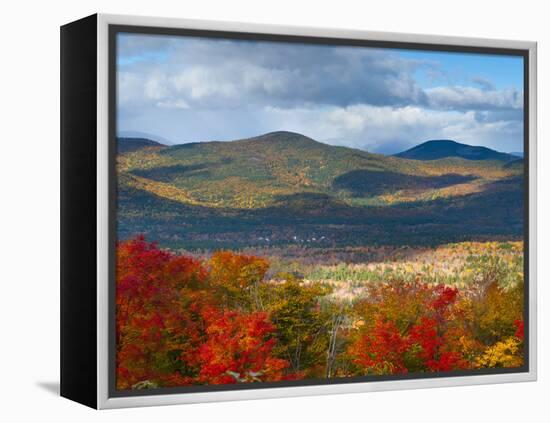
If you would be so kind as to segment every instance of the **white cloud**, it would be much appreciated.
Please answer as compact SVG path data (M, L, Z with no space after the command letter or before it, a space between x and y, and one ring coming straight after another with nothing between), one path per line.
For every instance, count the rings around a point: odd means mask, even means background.
M484 145L504 151L522 150L523 93L516 89L496 89L491 81L477 77L468 77L462 85L432 86L438 81L444 84L446 70L427 60L406 59L388 50L293 44L291 49L286 43L263 43L247 41L218 41L196 38L134 36L121 41L118 75L118 91L119 129L153 133L177 142L232 139L278 130L296 131L325 142L365 148L375 151L396 152L428 139L449 138L475 145ZM431 88L423 88L418 82L420 71Z
M484 145L500 150L508 151L522 143L522 122L512 122L504 120L489 122L478 121L475 112L444 111L427 109L416 106L397 107L364 105L356 105L347 107L333 107L322 110L300 109L269 109L273 121L272 126L304 133L318 140L338 145L346 145L378 152L395 153L430 139L451 139L473 145Z
M495 85L489 80L485 78L477 76L471 78L471 81L479 86L481 89L486 90L495 90Z
M128 106L130 107L137 102L141 103L143 100L143 83L144 83L143 79L140 75L130 72L126 72L122 71L117 73L117 99L120 106Z
M170 101L159 101L157 104L158 107L163 108L188 109L191 107L183 100L178 100L172 101L168 100Z
M523 107L523 92L514 89L494 90L483 90L475 87L455 86L437 87L425 90L428 98L428 103L431 108L440 109L482 110L505 109L519 109Z
M139 83L119 87L119 92L132 90L132 101L140 100L144 104L156 104L160 100L183 100L191 106L204 107L227 107L227 100L235 107L253 104L263 106L287 106L298 107L312 104L345 106L353 104L366 103L380 105L400 105L425 102L425 94L414 78L412 73L418 66L433 66L419 61L402 59L392 53L374 49L304 45L295 45L291 48L281 43L273 43L266 46L255 43L189 41L174 44L173 40L163 49L171 52L171 59L160 63L142 63L149 57L155 57L151 52L144 52L141 57L131 56L121 61L118 72ZM125 47L131 51L136 50L133 44Z
M168 97L170 94L169 88L166 82L166 77L163 75L153 75L144 82L143 88L143 94L145 98L152 100L160 100Z

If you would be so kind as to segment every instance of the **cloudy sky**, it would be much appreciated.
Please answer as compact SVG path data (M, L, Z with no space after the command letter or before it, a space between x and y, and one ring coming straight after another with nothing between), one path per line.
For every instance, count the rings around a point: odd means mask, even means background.
M200 141L240 139L278 130L295 131L329 144L349 146L382 153L396 153L430 139L451 139L473 145L482 145L505 152L523 151L523 62L519 57L319 45L133 34L121 33L117 40L117 133L123 136L146 135L175 144Z

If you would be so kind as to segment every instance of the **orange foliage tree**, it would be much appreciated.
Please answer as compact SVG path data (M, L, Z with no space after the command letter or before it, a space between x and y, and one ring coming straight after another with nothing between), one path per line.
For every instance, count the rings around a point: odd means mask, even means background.
M275 342L273 336L274 329L266 314L224 310L216 300L225 297L215 290L220 280L213 284L207 269L197 260L160 250L156 244L146 242L142 236L133 240L121 242L117 245L116 292L116 383L118 389L210 383L227 383L248 380L277 380L283 377L284 369L289 366L286 361L272 357L271 353ZM230 254L220 257L231 263L235 261ZM247 272L246 265L240 265L241 272Z
M456 289L440 285L432 287L420 282L409 283L395 282L374 287L368 298L356 305L356 310L363 319L347 352L355 368L356 374L399 374L411 372L436 371L446 371L467 368L469 365L462 355L459 342L464 332L455 305L458 293Z
M507 269L491 268L501 264L481 263L486 276L466 289L423 283L420 277L369 284L366 294L345 305L332 297L332 287L308 283L288 274L279 274L276 280L265 281L269 263L263 258L224 251L216 252L205 261L163 250L140 237L117 243L116 280L116 385L119 390L204 384L221 384L306 378L435 372L492 367L519 367L524 363L523 281L501 287L499 281Z

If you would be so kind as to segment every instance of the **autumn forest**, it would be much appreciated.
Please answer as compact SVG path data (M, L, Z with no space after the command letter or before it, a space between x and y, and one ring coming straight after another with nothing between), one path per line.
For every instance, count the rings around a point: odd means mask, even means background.
M449 374L487 369L520 369L524 364L523 159L489 150L481 160L440 150L454 144L438 143L428 146L430 156L383 156L349 148L329 146L296 133L280 132L244 140L168 146L146 139L119 138L117 159L116 334L116 388L120 390L346 378L363 376Z

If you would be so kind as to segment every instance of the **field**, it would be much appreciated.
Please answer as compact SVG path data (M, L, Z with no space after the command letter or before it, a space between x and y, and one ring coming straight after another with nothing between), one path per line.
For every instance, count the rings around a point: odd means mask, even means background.
M244 254L254 254L266 257L272 264L267 276L290 272L299 277L306 283L319 283L331 285L341 298L348 297L351 301L370 285L391 280L411 282L419 278L426 283L435 285L441 284L462 289L475 286L476 282L484 278L483 272L491 265L500 268L499 283L504 287L509 287L515 284L517 277L523 277L523 242L465 242L432 247L363 247L329 250L292 250L278 251L246 250Z

